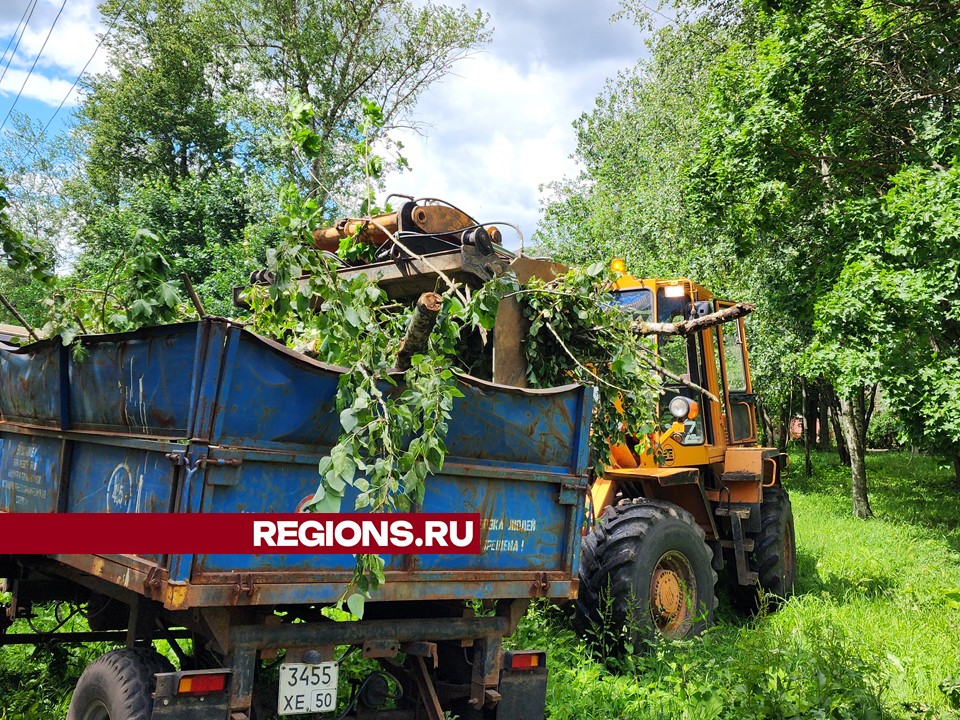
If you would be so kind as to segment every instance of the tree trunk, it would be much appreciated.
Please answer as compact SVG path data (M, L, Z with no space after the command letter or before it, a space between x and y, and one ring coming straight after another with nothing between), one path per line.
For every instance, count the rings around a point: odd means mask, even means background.
M819 388L818 398L819 398L818 408L819 434L819 447L822 452L829 452L830 448L829 405L825 383L821 377L818 384Z
M953 464L955 475L955 482L960 486L960 452L955 451L952 456Z
M839 397L840 411L840 423L850 456L852 476L852 492L853 512L856 517L863 518L873 517L868 498L865 459L865 425L867 408L864 393L864 388L860 387L849 395Z
M840 408L834 391L832 385L828 384L824 386L824 392L829 409L830 415L830 420L837 446L837 450L840 461L846 466L850 467L850 455L844 437L840 421Z
M781 415L782 421L780 431L780 437L778 446L779 452L786 452L790 436L790 425L792 417L792 409L793 389L791 388L787 405L784 412Z
M789 414L787 409L785 409L780 412L777 436L777 447L780 452L786 452L788 440L789 440Z
M759 407L760 414L762 425L764 432L764 441L767 446L772 445L775 441L776 435L774 426L769 414L766 409L765 405L761 403Z
M840 421L840 409L837 407L831 410L831 424L833 428L837 444L837 451L840 462L845 466L850 467L851 463L850 453L845 439L843 433L842 425Z
M804 474L807 478L812 476L811 447L810 409L810 407L807 378L801 378L801 404L802 430L804 449Z
M816 385L805 380L806 397L806 401L804 405L804 410L806 418L806 429L809 439L809 444L812 448L817 444L819 391Z

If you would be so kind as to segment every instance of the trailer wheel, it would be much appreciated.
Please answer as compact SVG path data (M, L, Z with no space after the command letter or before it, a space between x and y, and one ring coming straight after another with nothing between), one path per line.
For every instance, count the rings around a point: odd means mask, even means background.
M150 720L153 707L152 694L155 688L155 673L168 672L174 668L168 661L151 648L117 649L105 654L86 667L77 683L68 711L67 720Z
M758 582L752 586L743 586L736 582L736 576L731 576L734 606L743 613L754 614L759 610L774 611L792 594L795 579L796 555L794 522L791 503L787 491L779 486L764 489L764 499L761 505L761 528L759 532L748 536L754 540L754 551L748 555L748 566L759 575Z
M638 640L652 641L657 636L680 638L698 634L712 621L716 602L714 588L717 576L712 567L712 550L706 545L704 533L690 513L670 503L641 499L607 507L593 531L582 540L579 595L575 607L575 625L580 633L622 650L627 641L636 649Z

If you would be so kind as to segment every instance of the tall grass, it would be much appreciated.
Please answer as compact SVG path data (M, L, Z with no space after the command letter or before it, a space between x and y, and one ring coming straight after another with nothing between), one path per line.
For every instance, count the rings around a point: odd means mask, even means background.
M92 643L84 645L70 645L53 643L45 645L11 645L0 647L0 720L53 720L65 717L74 686L86 665L113 647L103 643ZM34 606L35 616L28 621L23 619L15 621L8 631L12 633L28 633L34 631L51 631L61 623L55 606ZM90 629L80 614L68 620L63 630L81 632ZM9 602L9 595L0 595L0 603Z
M793 500L798 546L797 594L776 614L747 620L721 609L716 626L696 640L660 643L646 656L618 660L592 651L575 637L562 613L538 605L527 615L514 641L527 647L546 646L551 675L548 692L548 713L552 720L642 718L912 718L953 718L960 700L960 540L960 510L951 470L935 459L899 453L877 453L868 458L874 519L863 521L852 518L848 469L839 465L833 455L815 455L813 477L804 479L796 469L785 482Z

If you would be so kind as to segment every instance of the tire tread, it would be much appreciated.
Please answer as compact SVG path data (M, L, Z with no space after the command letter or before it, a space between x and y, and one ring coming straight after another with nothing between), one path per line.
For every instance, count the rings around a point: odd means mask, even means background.
M651 533L657 525L669 520L680 521L692 530L701 543L711 580L710 588L704 591L709 617L716 606L714 591L717 575L712 565L713 551L705 541L705 533L690 513L669 503L642 498L623 501L616 505L605 508L593 532L584 537L581 544L580 589L575 605L574 626L582 634L588 634L598 621L603 598L609 588L612 615L617 623L633 616L633 577L631 565L636 556L640 542Z
M112 686L119 692L119 697L112 697L122 715L111 716L110 720L150 720L153 707L152 695L155 685L155 675L160 672L168 672L173 669L168 660L156 652L153 648L137 647L114 650L99 657L86 667L77 684L67 715L67 720L77 720L82 717L84 709L77 704L86 700L86 695L106 686L108 695Z

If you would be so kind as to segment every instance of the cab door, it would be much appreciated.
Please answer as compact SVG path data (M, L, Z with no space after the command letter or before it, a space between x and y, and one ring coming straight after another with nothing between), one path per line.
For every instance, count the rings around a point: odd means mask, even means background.
M730 444L749 444L757 442L756 405L756 397L753 393L750 375L744 328L744 319L740 318L735 321L722 324L717 329L720 340L723 371L723 390L728 411L728 437ZM717 300L717 311L733 306L733 302Z

